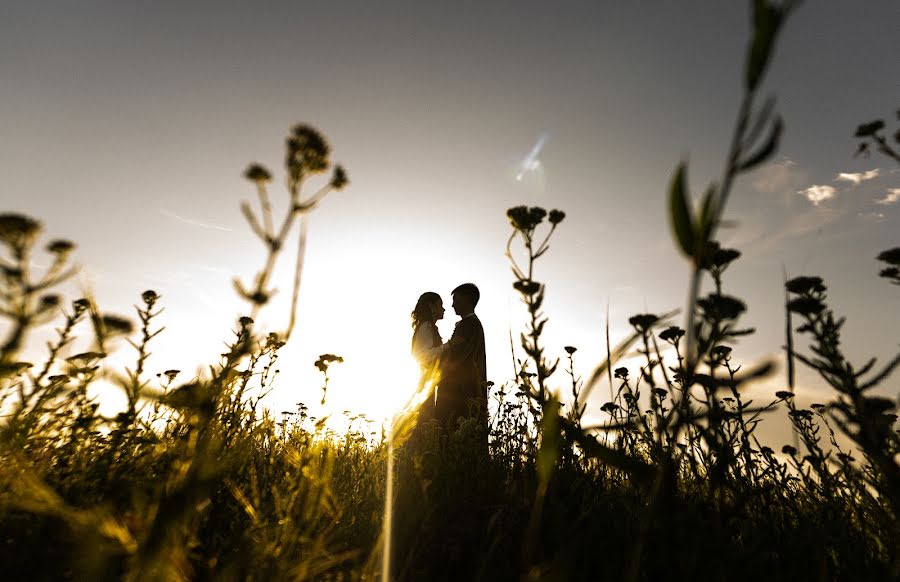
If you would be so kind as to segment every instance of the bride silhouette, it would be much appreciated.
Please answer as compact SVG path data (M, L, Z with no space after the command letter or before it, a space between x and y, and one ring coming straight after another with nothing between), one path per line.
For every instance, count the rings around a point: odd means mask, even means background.
M425 292L419 298L414 309L411 314L413 333L411 347L412 354L418 363L420 368L419 390L424 390L429 383L429 393L419 411L419 424L435 419L435 407L434 390L440 376L440 356L444 349L441 336L435 323L443 318L445 312L441 296L434 292Z

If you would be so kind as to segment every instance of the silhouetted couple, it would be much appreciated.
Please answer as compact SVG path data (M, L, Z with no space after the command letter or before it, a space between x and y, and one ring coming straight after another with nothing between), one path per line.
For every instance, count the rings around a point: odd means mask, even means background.
M476 418L485 432L487 425L487 392L485 344L483 326L474 311L481 294L473 283L464 283L452 291L452 307L460 319L457 323L450 339L444 344L435 323L443 317L445 312L442 299L436 292L426 292L421 295L412 313L413 326L412 353L419 363L422 371L420 389L424 389L430 383L435 383L433 394L426 399L420 410L419 423L435 420L445 433L454 433L461 418Z

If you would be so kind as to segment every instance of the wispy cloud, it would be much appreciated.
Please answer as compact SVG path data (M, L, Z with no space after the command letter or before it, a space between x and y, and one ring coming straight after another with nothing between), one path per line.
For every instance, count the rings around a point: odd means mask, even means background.
M789 159L783 159L767 165L755 171L752 186L757 191L768 193L783 193L787 191L792 191L807 180L806 173L799 168L795 162Z
M807 198L815 207L827 200L834 198L838 191L833 187L828 185L813 185L797 192Z
M850 183L857 185L861 183L875 178L880 175L880 169L874 169L865 172L857 173L838 173L834 181L841 181Z
M159 211L166 216L188 225L206 229L210 229L230 232L232 229L190 218L187 218L170 211L163 209Z
M885 196L877 201L877 204L884 205L889 205L894 204L900 201L900 188L889 188Z
M861 213L858 215L861 220L872 223L878 223L883 222L887 219L884 214L880 212L868 212L864 213Z

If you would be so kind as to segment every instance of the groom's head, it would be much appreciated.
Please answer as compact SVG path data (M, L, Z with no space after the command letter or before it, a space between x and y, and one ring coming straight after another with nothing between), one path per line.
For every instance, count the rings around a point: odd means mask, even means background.
M480 293L476 285L472 283L464 283L453 290L452 293L453 300L452 305L456 313L460 316L464 316L474 312L475 307L479 301Z

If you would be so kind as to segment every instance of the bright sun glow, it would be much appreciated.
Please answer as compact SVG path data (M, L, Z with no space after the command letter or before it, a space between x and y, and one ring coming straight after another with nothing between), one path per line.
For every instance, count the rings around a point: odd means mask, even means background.
M383 338L368 344L348 344L343 347L345 362L334 366L329 371L330 380L326 403L327 410L339 413L347 410L354 414L364 413L369 418L379 423L388 419L405 406L415 392L418 378L418 368L406 347L410 339L403 337Z

